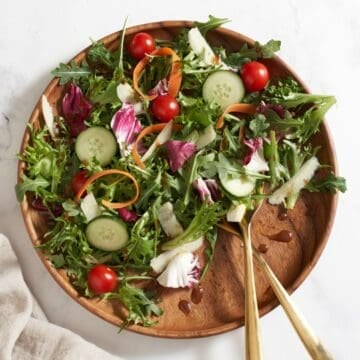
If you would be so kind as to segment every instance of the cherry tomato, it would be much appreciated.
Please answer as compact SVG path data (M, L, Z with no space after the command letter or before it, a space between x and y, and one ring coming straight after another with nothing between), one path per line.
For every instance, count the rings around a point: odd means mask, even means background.
M117 276L115 272L109 267L100 263L99 265L96 265L89 271L87 281L88 281L88 285L91 291L96 294L101 294L113 291L117 285Z
M149 54L153 51L154 51L156 46L155 43L154 38L149 34L144 32L140 32L135 35L130 42L128 46L128 50L130 54L134 59L140 60L146 55L144 54Z
M156 98L150 105L151 111L156 118L160 121L166 123L170 121L180 113L180 108L179 104L175 98L169 95L161 95Z
M267 67L263 64L254 60L243 65L241 72L241 76L247 90L247 91L251 92L263 90L269 81L269 73Z
M81 170L77 172L72 179L71 184L72 189L75 195L76 194L81 190L81 189L87 180L89 176L88 171L86 170Z

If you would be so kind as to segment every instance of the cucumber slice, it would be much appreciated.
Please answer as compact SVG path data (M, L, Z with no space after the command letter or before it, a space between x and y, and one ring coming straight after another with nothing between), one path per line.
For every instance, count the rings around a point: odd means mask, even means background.
M209 102L214 102L222 108L223 110L230 105L235 103L239 103L242 99L244 97L245 91L244 85L239 75L231 71L224 70L220 70L209 75L205 81L203 87L202 91L204 99Z
M94 156L100 163L100 165L104 166L110 163L117 150L117 143L112 133L108 130L102 127L91 127L80 133L80 134L77 138L75 146L75 151L78 157L81 161L85 161L89 162Z
M249 195L254 189L256 184L256 180L250 177L243 175L234 177L232 174L219 173L219 178L222 185L227 192L235 197L241 197Z
M116 251L124 247L128 241L129 237L126 225L121 220L114 217L106 216L100 216L91 221L87 226L85 232L87 239L91 245L101 250L108 251Z

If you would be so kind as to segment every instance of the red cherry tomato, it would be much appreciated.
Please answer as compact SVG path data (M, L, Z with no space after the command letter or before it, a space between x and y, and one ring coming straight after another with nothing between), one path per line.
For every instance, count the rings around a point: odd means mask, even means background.
M146 55L144 54L149 54L153 51L154 51L156 46L155 43L154 38L149 34L144 32L140 32L135 35L130 42L128 46L128 50L130 54L134 59L140 60Z
M99 265L96 265L89 271L87 281L88 279L88 285L91 291L96 294L101 294L113 291L117 285L117 276L115 272L109 267L100 263Z
M71 184L72 189L75 195L76 194L81 190L81 189L87 180L89 176L88 171L86 170L81 170L77 172L72 179Z
M151 111L156 118L161 122L166 123L170 121L180 113L180 108L179 104L175 98L169 95L161 95L156 98L150 105Z
M269 72L266 66L259 62L255 61L251 61L243 65L241 72L241 76L247 90L247 91L251 92L263 90L269 81Z

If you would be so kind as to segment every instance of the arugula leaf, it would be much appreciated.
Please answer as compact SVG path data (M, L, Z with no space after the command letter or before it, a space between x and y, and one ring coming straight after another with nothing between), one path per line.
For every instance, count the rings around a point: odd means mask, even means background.
M68 215L68 216L73 217L79 215L81 212L77 203L70 199L67 199L66 201L62 203L62 206Z
M118 65L119 73L119 78L122 79L124 78L124 43L126 32L126 28L128 17L126 17L124 21L121 33L120 43L119 50L119 61Z
M214 103L207 103L202 97L192 97L186 96L179 92L179 100L182 106L182 111L180 115L176 118L176 122L185 125L188 131L189 132L195 129L200 130L205 129L208 125L216 123L215 122L221 114L221 109ZM178 134L184 134L185 129L180 133ZM186 137L189 134L185 134Z
M303 91L302 87L300 86L296 80L291 77L290 77L285 78L280 80L277 80L276 83L273 83L266 88L264 94L265 99L270 99L277 98L282 99L288 96L289 94L294 93L302 93Z
M168 76L170 72L172 64L171 56L155 56L150 60L150 65L146 67L142 73L140 78L144 91L147 92L153 88L158 84L160 80L162 80Z
M325 114L336 101L335 97L297 92L301 89L297 82L290 78L280 81L275 85L269 86L265 91L263 100L269 103L280 105L287 109L297 109L296 113L300 114L293 117L288 113L286 113L287 121L282 122L284 124L290 125L295 127L295 131L287 137L290 138L297 138L301 143L305 143L314 134L318 131ZM277 125L281 125L281 120L277 121ZM272 113L272 119L277 117Z
M261 57L264 58L271 58L274 56L275 52L279 51L281 46L281 42L282 41L270 39L265 45L261 45L260 43L256 42L254 46L258 48L258 52L261 53Z
M302 143L304 143L309 140L312 135L319 131L320 124L323 120L326 113L332 105L336 103L336 99L332 96L324 96L313 100L315 104L308 109L303 116L304 127L303 125L296 134Z
M268 129L270 125L266 122L266 117L262 114L256 114L254 118L250 121L249 125L249 129L251 130L253 139L254 138L261 137L261 138L266 136L266 129Z
M20 196L22 190L27 188L25 191L35 191L38 196L41 197L44 203L53 202L59 199L58 190L63 180L64 173L66 173L68 166L67 162L69 157L70 149L66 137L51 143L48 141L49 133L47 129L42 129L35 132L33 128L30 125L30 136L31 140L23 153L19 158L27 164L26 173L28 178L24 184L19 184ZM48 186L41 186L44 179L48 181ZM39 186L35 189L35 183L39 183ZM29 183L32 182L31 190L27 187L31 184Z
M50 182L44 178L40 176L38 176L34 179L29 178L25 175L23 175L22 180L22 182L15 185L15 188L17 199L20 203L23 200L26 192L34 192L41 197L40 193L40 189L43 188L47 188L50 184Z
M282 105L286 108L308 107L306 111L302 114L289 121L282 122L287 125L294 125L296 129L293 134L289 134L288 138L297 138L301 143L305 143L314 134L319 130L320 125L323 120L326 113L332 105L336 103L335 97L310 94L295 93L291 93L281 99L279 98L273 98L272 102Z
M198 98L202 98L202 86L206 78L212 73L219 70L219 65L215 65L209 66L204 64L201 57L197 56L194 52L189 49L190 52L183 58L182 65L183 78L182 81L182 90L187 92L191 92L192 96Z
M316 154L318 148L312 148L312 145L306 146L302 146L300 144L286 140L283 140L282 144L279 147L279 151L280 161L286 171L286 175L284 177L288 180L296 174L302 166L304 162Z
M227 147L226 152L232 155L238 154L239 148L239 138L238 134L233 134L227 127L225 128L224 129L224 140L226 140L226 145ZM223 152L225 152L225 148L224 147Z
M183 233L171 240L166 242L162 246L162 250L171 250L181 245L194 241L204 235L214 227L215 225L225 213L220 203L207 204L205 202L201 207L196 213L193 219L190 224Z
M155 251L157 243L158 234L158 230L154 227L154 220L149 210L143 214L141 218L137 220L131 231L130 239L126 247L127 257L132 262L136 265L142 267L149 267L151 259L155 256Z
M50 256L51 261L54 267L58 269L58 268L62 268L64 266L65 262L64 256L61 254L57 254L59 255L54 255Z
M69 82L76 82L83 78L87 78L90 74L91 76L91 71L88 66L84 65L80 66L74 61L72 61L68 64L60 63L59 67L51 71L51 74L60 79L60 85L63 85Z
M118 264L121 263L118 252L108 252L92 248L87 240L84 230L86 225L82 223L83 219L79 216L68 218L64 215L55 219L55 226L45 236L46 241L37 247L42 250L51 261L54 261L53 266L65 268L70 279L73 285L87 296L92 296L88 289L87 280L87 274L90 268L99 263L106 262L110 264L114 263ZM59 255L62 255L63 261Z
M206 262L202 270L200 281L204 278L209 268L215 252L216 243L218 238L218 230L215 226L213 229L209 231L206 235L206 238L209 244L205 251L207 258Z
M286 95L281 97L277 97L271 98L271 102L281 105L286 108L289 109L309 104L321 105L325 103L330 103L332 106L336 101L333 96L328 96L312 94L302 93L295 93L291 92Z
M46 241L37 248L43 249L45 253L49 256L60 254L64 255L64 266L71 268L89 268L92 263L87 261L88 255L93 254L94 250L90 246L85 235L81 222L70 222L62 216L56 219L56 223L52 230L45 235Z
M89 79L89 85L88 96L91 101L99 106L100 105L105 105L110 104L114 107L120 107L120 101L117 95L117 86L119 85L119 81L115 78L109 81L102 76L96 76Z
M103 43L99 42L94 42L88 51L86 57L88 63L90 67L94 72L96 74L111 75L115 67L114 63L114 59L112 53L107 49Z
M223 60L226 64L234 68L241 68L244 63L262 58L272 58L275 52L279 50L281 45L281 41L275 40L271 40L263 45L256 41L254 47L249 47L246 43L241 47L239 51L230 54Z
M154 196L158 196L161 189L162 171L160 168L154 177L147 178L142 181L141 184L143 190L140 197L135 205L138 210L143 210L148 208L149 207L150 199Z
M327 177L323 179L311 179L311 181L306 185L305 189L311 192L326 192L328 191L332 193L337 193L335 192L340 191L343 193L347 191L346 180L345 178L341 177L336 177L332 172L330 173L329 173Z
M272 188L279 184L279 183L283 181L287 174L286 170L282 164L281 165L279 154L275 131L271 130L270 133L270 144L264 144L264 154L269 163L270 172L271 178L271 184Z
M198 160L199 156L203 153L200 151L196 153L191 162L188 162L185 166L182 171L182 177L184 178L185 182L185 188L186 188L183 201L185 206L189 205L193 181L198 177L197 171L198 167Z
M277 112L271 109L267 109L264 113L267 121L270 125L270 129L275 131L284 133L287 139L291 139L296 138L296 133L303 127L304 123L303 119L299 118L293 118L291 113L285 109L284 114L284 118L280 117Z
M172 43L168 44L171 47L175 50L178 55L182 58L191 51L188 39L188 35L189 29L187 28L182 28Z
M128 314L126 319L120 330L121 330L132 324L136 325L140 324L147 327L156 324L158 321L148 319L153 316L158 317L163 313L162 309L158 306L155 303L152 299L154 294L148 291L148 293L142 289L132 286L125 282L119 289L118 293L110 293L105 295L105 299L119 299L128 310Z
M230 22L230 20L226 18L217 18L211 15L209 15L209 19L208 21L204 23L195 21L194 25L196 26L194 27L198 27L199 31L201 32L203 36L206 36L207 32L211 30L215 29L220 26L226 23Z

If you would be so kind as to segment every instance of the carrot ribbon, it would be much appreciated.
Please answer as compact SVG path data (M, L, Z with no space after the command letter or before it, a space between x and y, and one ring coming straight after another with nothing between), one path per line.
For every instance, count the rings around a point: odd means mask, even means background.
M181 87L182 75L180 59L176 52L170 48L166 47L162 47L154 50L150 55L146 56L141 60L137 64L133 72L133 85L136 92L144 98L150 101L156 98L158 95L147 95L142 92L139 86L139 79L141 74L145 67L150 61L152 56L172 56L172 66L169 78L168 85L168 94L172 96L172 97L176 97Z
M133 143L132 154L135 164L142 169L145 169L145 165L142 160L138 152L138 145L141 139L147 135L151 134L152 133L158 133L162 131L168 124L169 123L161 123L157 124L151 125L143 129L139 134L134 144ZM173 124L172 126L173 130L178 130L182 128L181 125L177 124Z
M139 196L139 187L137 182L135 178L128 172L116 169L110 169L106 170L100 171L94 174L85 182L81 188L77 193L74 200L78 203L89 185L91 184L96 180L104 176L117 174L122 175L129 178L133 182L136 192L133 198L127 201L113 203L102 199L102 204L106 207L112 209L119 209L127 207L136 202Z
M223 127L224 123L224 117L228 114L232 112L235 112L248 114L252 115L256 113L256 111L257 107L255 105L242 103L237 103L228 106L219 118L216 124L216 128L219 129Z

